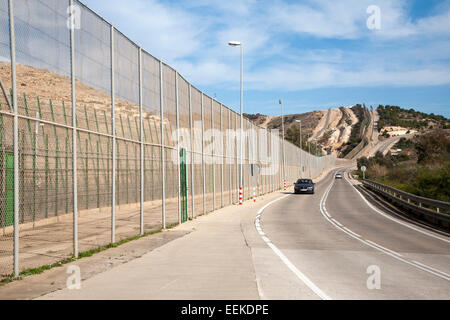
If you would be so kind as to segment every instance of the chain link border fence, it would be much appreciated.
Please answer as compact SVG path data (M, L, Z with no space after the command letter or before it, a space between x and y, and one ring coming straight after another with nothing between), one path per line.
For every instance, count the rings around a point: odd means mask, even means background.
M240 154L240 115L194 87L175 70L145 51L81 2L74 0L0 0L0 53L6 61L1 62L2 89L5 93L0 100L0 277L20 274L23 270L53 263L126 238L170 227L226 206L239 204L239 176L243 177L243 199L248 200L280 189L300 176L314 178L335 165L336 160L333 156L316 157L281 139L277 131L263 129L244 118L244 155ZM40 91L46 83L38 74L46 74L46 81L58 84L54 91ZM30 49L34 42L40 44L42 52ZM240 161L245 165L240 173Z

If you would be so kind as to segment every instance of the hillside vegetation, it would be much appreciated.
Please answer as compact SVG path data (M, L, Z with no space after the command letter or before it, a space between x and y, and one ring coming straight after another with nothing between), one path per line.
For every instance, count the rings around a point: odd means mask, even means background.
M383 127L390 126L398 126L413 129L435 129L439 128L446 129L450 129L450 120L440 115L428 114L411 109L407 110L397 106L384 105L379 105L377 109L379 115L378 128L380 132Z
M373 158L362 157L357 160L359 170L363 165L367 167L366 178L374 180L379 182L410 193L429 198L443 201L450 202L450 130L436 129L425 134L417 135L411 140L403 138L393 147L402 151L396 155L389 153L385 156L378 152Z

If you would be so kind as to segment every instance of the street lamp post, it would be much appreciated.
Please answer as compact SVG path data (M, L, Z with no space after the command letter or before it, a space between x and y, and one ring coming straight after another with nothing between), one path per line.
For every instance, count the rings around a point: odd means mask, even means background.
M240 46L240 58L241 62L240 69L240 165L239 186L239 204L242 205L243 203L243 152L244 154L243 147L243 46L242 42L234 41L230 41L228 44L231 46Z

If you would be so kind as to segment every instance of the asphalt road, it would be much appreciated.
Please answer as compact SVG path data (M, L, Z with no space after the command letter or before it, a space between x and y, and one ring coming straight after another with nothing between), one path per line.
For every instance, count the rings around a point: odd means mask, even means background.
M333 171L316 184L316 193L312 195L279 192L264 196L255 203L246 201L243 206L231 206L193 220L175 229L190 232L138 258L83 280L81 290L60 289L40 297L44 299L271 299L450 299L450 237L430 231L391 216L372 205L359 194L346 173L343 180L335 180Z
M414 136L410 134L407 135L399 136L397 136L388 138L382 142L378 141L378 143L372 148L371 149L368 156L371 157L375 156L375 154L379 151L385 155L386 155L391 148L403 137L408 138Z
M264 209L256 223L260 234L286 266L286 272L290 272L299 282L301 288L293 292L288 298L299 299L307 298L338 299L450 299L450 238L434 233L410 224L386 217L384 212L377 212L359 194L348 179L335 180L332 173L327 178L316 184L316 195L289 195ZM260 281L260 289L266 299L287 298L284 292L271 281L263 277ZM264 276L265 268L260 268L259 272ZM379 275L379 282L374 282L375 275ZM372 280L367 284L369 276ZM379 283L379 289L374 285Z

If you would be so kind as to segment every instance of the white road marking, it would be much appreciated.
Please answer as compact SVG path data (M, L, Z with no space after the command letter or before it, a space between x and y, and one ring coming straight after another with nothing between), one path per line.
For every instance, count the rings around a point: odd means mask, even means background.
M450 282L450 275L444 272L413 260L408 260L396 252L383 247L371 241L363 239L354 235L354 232L347 228L341 227L332 221L332 219L328 218L324 211L324 207L329 194L335 181L334 179L323 195L320 204L320 210L325 219L338 229L344 232L352 237L357 240L371 247L392 257L407 264L437 276L446 280ZM358 193L360 192L355 189Z
M343 227L343 225L333 218L330 219L338 225L338 226Z
M415 260L412 261L417 264L430 269L434 271L439 273L443 273L445 275L449 276L449 275L439 270L423 264L424 263L421 263Z
M411 229L426 235L440 240L445 242L450 243L450 239L446 239L438 236L434 234L427 232L422 229L417 228L409 224L392 217L391 216L387 214L382 212L373 206L350 181L346 178L345 179L353 188L366 203L370 208L379 214L393 221Z
M345 227L342 228L349 232L353 234L358 237L362 237L360 235L356 233Z
M258 293L261 300L264 300L265 298L265 296L261 286L261 280L258 278L256 278L256 281Z
M389 252L395 255L402 257L402 255L397 252L394 251L386 248L372 241L368 240L365 240L369 243L381 249Z
M319 288L304 274L276 247L264 233L256 228L261 237L264 241L275 253L290 270L307 286L319 297L324 300L331 300L331 298L327 295ZM259 210L255 218L255 226L260 224L260 217L262 213L267 207L276 202L289 196L289 194L283 196L268 203Z

